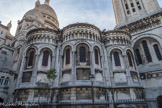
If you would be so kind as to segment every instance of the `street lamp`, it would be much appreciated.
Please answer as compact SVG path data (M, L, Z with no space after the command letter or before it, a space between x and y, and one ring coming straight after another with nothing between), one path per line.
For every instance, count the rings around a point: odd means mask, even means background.
M91 88L92 97L93 107L94 108L94 91L93 84L95 80L95 76L92 74L90 75L91 85L92 85Z

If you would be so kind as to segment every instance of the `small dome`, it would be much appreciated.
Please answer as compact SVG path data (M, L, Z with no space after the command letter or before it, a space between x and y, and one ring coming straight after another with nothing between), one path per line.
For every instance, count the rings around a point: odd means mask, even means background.
M39 12L38 8L33 8L35 9L30 10L24 15L23 19L31 19L36 20L36 18L39 22L42 18L43 20L43 18L40 11Z
M41 4L39 5L37 4L34 9L30 10L24 15L23 19L37 20L46 27L56 29L60 28L59 27L59 25L57 17L55 12L52 7L51 7L47 4Z
M53 11L53 7L52 9L49 5L43 4L38 7L40 11L44 14L47 14L51 16L55 19L57 20L57 16L54 10Z

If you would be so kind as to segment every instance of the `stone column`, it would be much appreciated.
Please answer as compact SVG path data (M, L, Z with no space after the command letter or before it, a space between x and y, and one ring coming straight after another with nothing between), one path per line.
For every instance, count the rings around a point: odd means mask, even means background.
M71 83L74 84L76 80L76 53L75 55L76 51L72 51L72 57L71 61L72 59L72 64L71 77Z
M95 67L94 69L95 62L94 55L93 51L90 51L90 62L91 74L95 75Z
M111 86L114 86L114 82L115 84L114 79L113 71L112 67L111 56L107 56L108 59L109 71L110 76Z
M76 101L76 88L71 88L71 100L72 102Z
M18 61L22 63L21 64L20 69L17 69L18 73L19 72L17 80L18 79L17 83L18 81L16 88L19 88L20 84L22 81L22 77L25 65L26 60L26 56L24 52L23 55L24 53L24 57L22 57L22 61Z
M56 56L54 55L52 55L52 57L51 68L54 68L55 66L55 60Z
M109 86L111 85L110 76L110 66L111 66L107 57L109 57L107 55L107 51L103 45L102 48L103 50L102 61L99 62L103 64L101 64L102 66L103 72L104 76L103 76L105 79L104 83L106 80L106 85Z
M32 84L34 87L37 80L37 78L38 64L40 56L40 54L36 54L35 57L35 61L32 74L31 81L29 81L33 83Z
M59 90L57 88L55 91L54 89L54 94L53 101L51 101L55 103L59 102L60 96L59 98L60 94L59 96Z
M56 52L55 66L56 74L57 75L56 79L55 79L53 84L55 85L53 86L58 86L59 85L60 75L61 72L60 72L62 68L60 66L61 61L62 57L61 58L60 52L61 46L60 48L61 43L58 43L58 45L55 50Z
M127 79L128 84L131 85L133 83L132 80L132 79L129 68L128 58L127 55L123 55L123 60L125 64L125 68Z
M142 85L142 84L139 73L136 61L134 53L132 51L132 59L134 66L134 68L137 73L138 78L139 82L139 85L143 86ZM132 79L132 81L133 81L133 80Z

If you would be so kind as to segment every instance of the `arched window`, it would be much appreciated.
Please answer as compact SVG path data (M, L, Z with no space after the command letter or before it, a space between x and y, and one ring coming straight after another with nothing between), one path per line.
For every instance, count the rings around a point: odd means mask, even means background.
M34 56L35 52L34 51L30 51L32 52L29 52L28 65L27 64L28 67L33 66Z
M142 64L142 60L141 55L139 49L136 49L135 51L137 58L137 59L138 62L136 63L141 64Z
M158 59L158 60L162 60L162 58L159 48L157 44L156 44L152 47L154 47L154 50Z
M9 78L7 77L5 80L4 85L7 86L9 82Z
M148 62L152 62L152 59L148 48L147 43L146 41L142 41L142 43L146 57Z
M80 62L86 62L86 48L83 46L81 46L80 49Z
M121 66L121 64L119 54L118 52L114 52L114 56L115 66Z
M158 106L160 108L162 108L162 96L160 96L157 98Z
M99 64L99 63L98 50L96 49L94 50L95 56L95 64Z
M67 49L66 52L66 64L70 64L70 49Z
M129 52L127 52L128 59L129 63L129 66L133 67L132 54Z
M50 52L46 50L46 51L43 52L43 55L42 66L48 66L49 53Z
M5 77L3 75L0 79L0 85L4 85L3 84Z

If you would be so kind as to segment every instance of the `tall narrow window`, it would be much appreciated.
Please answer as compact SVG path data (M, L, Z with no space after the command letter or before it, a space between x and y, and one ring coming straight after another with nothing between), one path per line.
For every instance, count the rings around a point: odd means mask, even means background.
M67 49L66 52L66 64L70 64L70 49Z
M142 41L142 43L146 57L148 62L152 62L152 59L147 45L146 41Z
M121 64L119 54L118 52L114 52L114 56L115 66L121 66Z
M33 66L34 57L34 53L36 52L32 51L29 53L28 65L26 66Z
M0 79L0 85L4 85L3 84L5 77L3 75Z
M133 12L136 12L133 1L131 0L130 1L130 5L132 9Z
M138 62L136 63L141 64L142 64L142 60L141 55L139 49L136 49L135 51L137 58L137 59Z
M85 47L81 46L80 49L80 62L86 62L86 51Z
M43 54L42 66L48 66L49 53L49 51L44 51Z
M94 50L95 56L95 64L99 64L99 63L98 50L96 49Z
M157 44L156 44L152 47L154 47L154 50L158 59L158 60L162 60L162 58L159 48Z
M4 85L7 86L9 82L9 78L7 77L5 80Z
M128 5L127 0L124 0L125 8L128 15L130 14L130 11Z
M139 0L136 0L136 3L139 10L141 10L142 9L140 4Z
M132 54L129 52L127 52L128 59L129 63L129 66L133 67Z

